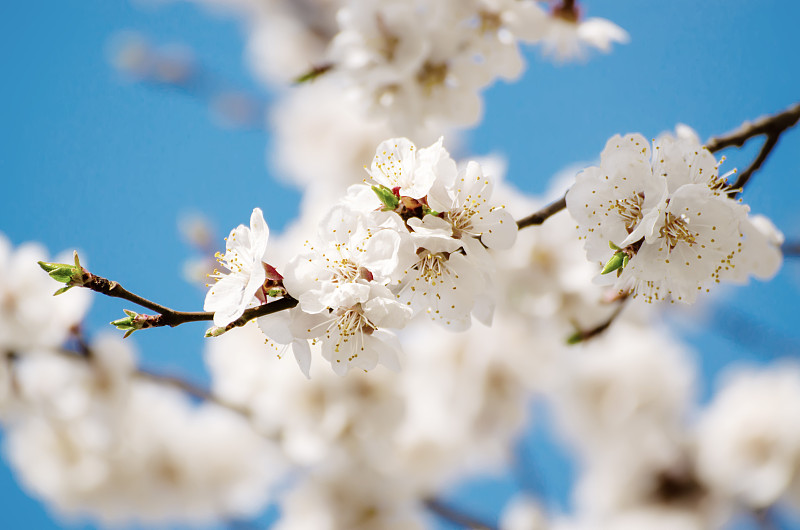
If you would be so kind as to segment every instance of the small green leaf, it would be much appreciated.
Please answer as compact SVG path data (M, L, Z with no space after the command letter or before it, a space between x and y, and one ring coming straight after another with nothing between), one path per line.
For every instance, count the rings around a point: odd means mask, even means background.
M608 242L610 248L613 250L617 251L621 250L620 248L611 241Z
M372 189L379 199L384 206L387 211L393 211L398 207L400 200L390 189L385 186L381 185L379 186L372 186Z
M326 73L332 69L334 65L332 64L324 64L319 66L315 66L305 73L295 78L294 81L295 84L301 84L312 81Z
M68 283L72 281L75 273L75 266L71 265L55 263L50 263L39 261L38 263L41 268L50 275L51 278L61 283Z
M579 331L577 331L568 337L566 341L568 345L574 345L579 343L583 341L583 333Z
M622 252L617 252L611 257L605 265L601 272L601 276L607 274L623 267L623 264L627 255L626 253Z
M139 319L140 315L133 311L124 309L126 316L109 323L120 330L127 331L125 338L134 331L142 328L143 327L141 319Z
M69 287L84 285L84 270L80 264L77 252L74 250L74 265L59 263L52 263L40 261L37 262L42 269L49 274L51 278L58 282L66 284L64 288L58 290L54 295L57 295L67 291Z

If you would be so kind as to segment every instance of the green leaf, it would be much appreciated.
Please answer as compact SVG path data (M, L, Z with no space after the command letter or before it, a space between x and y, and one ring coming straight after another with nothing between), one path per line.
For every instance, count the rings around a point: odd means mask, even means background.
M390 189L385 186L382 185L378 186L372 186L372 189L386 209L390 211L394 210L398 207L400 200Z
M316 66L312 67L309 71L295 78L294 81L295 84L301 84L312 81L326 73L332 69L334 65L332 64L322 64L324 65Z
M625 261L626 253L621 251L614 254L608 261L605 265L601 272L602 276L616 270L622 268Z
M568 345L574 345L579 343L583 341L583 333L579 331L577 331L568 337L566 341Z

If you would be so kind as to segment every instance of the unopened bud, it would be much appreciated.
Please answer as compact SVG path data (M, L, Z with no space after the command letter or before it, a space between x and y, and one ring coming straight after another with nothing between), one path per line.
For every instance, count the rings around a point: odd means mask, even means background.
M228 331L226 327L213 326L206 331L204 336L207 338L220 336L221 335Z
M602 275L615 271L624 267L625 259L628 255L626 253L621 251L615 253L608 261L605 265L601 272Z

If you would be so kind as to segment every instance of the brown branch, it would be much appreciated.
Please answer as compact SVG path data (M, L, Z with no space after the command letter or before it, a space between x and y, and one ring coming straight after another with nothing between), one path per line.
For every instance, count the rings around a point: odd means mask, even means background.
M737 129L721 136L712 138L706 143L706 147L713 153L732 146L741 147L751 138L762 135L769 137L778 137L785 131L795 125L800 119L800 103L796 103L780 113L760 118L753 122L746 121Z
M567 343L571 345L580 343L596 337L606 331L619 316L624 308L629 295L624 295L618 299L619 303L611 315L603 322L590 329L582 330L577 331L567 339Z
M440 517L449 521L465 529L480 530L496 530L496 527L481 521L450 506L437 499L433 498L424 500L426 508Z
M155 373L142 369L138 369L134 374L135 376L148 381L159 384L172 387L192 396L228 409L248 418L250 417L249 411L238 406L225 401L218 397L208 390L183 379L179 377Z
M566 208L566 193L563 197L549 204L540 210L516 222L519 230L529 226L540 225L550 217L553 215Z
M169 326L174 327L188 322L213 321L214 312L189 312L177 311L148 300L125 289L117 282L93 274L85 270L79 285L94 291L111 297L120 298L157 312L159 315L139 315L141 325L140 329ZM240 318L226 326L226 330L242 326L253 319L270 314L295 307L299 301L287 295L278 300L247 309Z
M223 400L205 388L175 376L161 374L138 368L131 374L137 378L158 384L171 387L202 400L218 405L250 419L250 412L243 408ZM95 355L84 341L84 337L73 329L73 337L85 346L86 351L78 351L67 349L54 349L53 352L63 357L92 364ZM13 360L19 356L12 353L6 357Z
M760 118L753 122L745 122L737 129L727 134L712 138L705 144L709 151L714 153L728 147L741 147L752 138L759 136L766 136L765 140L757 156L751 164L739 174L735 182L731 184L729 194L732 198L741 191L755 172L759 170L769 156L784 132L793 127L800 121L800 103L796 103L780 113Z
M780 135L772 136L767 137L758 154L754 160L745 170L740 173L734 183L730 187L729 195L734 198L744 187L752 176L762 165L766 160L777 143Z
M787 241L782 244L781 249L782 252L785 257L800 257L800 241Z

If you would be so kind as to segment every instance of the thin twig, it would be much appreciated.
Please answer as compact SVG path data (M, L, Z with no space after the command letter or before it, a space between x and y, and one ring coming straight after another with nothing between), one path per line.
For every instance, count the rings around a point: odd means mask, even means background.
M151 301L133 293L124 288L117 282L109 280L86 271L82 281L82 286L94 291L111 297L120 298L159 313L155 316L146 315L144 328L161 327L167 326L174 327L188 322L213 321L214 312L189 312L177 311ZM225 328L230 329L241 326L256 318L294 307L298 304L297 300L287 295L275 301L245 310L244 314Z
M143 369L138 369L135 373L136 377L156 383L175 388L204 401L210 402L235 412L249 418L250 414L247 410L227 402L218 397L208 390L178 377L151 372Z
M781 251L785 257L800 257L800 241L786 241L781 247Z
M249 419L251 414L245 409L221 399L208 390L202 387L176 376L155 373L138 367L133 373L133 376L145 380L158 384L171 387L207 402L213 403L219 406L237 413ZM91 351L91 347L85 343L86 351L78 351L67 349L54 349L53 352L63 357L92 364L92 359L96 358L95 354ZM84 341L84 338L73 333L73 337L80 341Z
M723 135L709 139L705 146L713 153L732 146L741 147L751 138L762 135L771 136L779 136L786 130L794 126L800 119L800 103L796 103L780 113L760 118L753 122L745 122L735 130Z
M479 520L474 517L464 513L447 505L440 500L433 498L424 501L426 507L432 512L440 517L449 521L465 529L482 530L496 530L495 527Z
M563 197L549 204L540 210L516 222L519 230L529 226L539 225L553 215L566 208L566 193Z
M800 103L796 103L778 114L763 117L753 122L745 122L737 129L727 134L712 138L705 144L708 150L713 153L732 146L740 147L753 138L759 136L767 136L756 158L746 169L739 174L736 180L731 186L730 196L735 197L744 187L755 172L759 170L777 144L783 133L797 124L800 119Z
M607 330L621 313L624 308L629 297L629 295L624 295L619 299L619 303L610 316L603 322L592 328L585 330L579 330L569 337L567 341L570 344L577 344L591 339L601 334Z
M765 508L755 509L751 512L760 530L779 530L780 527L769 507Z

